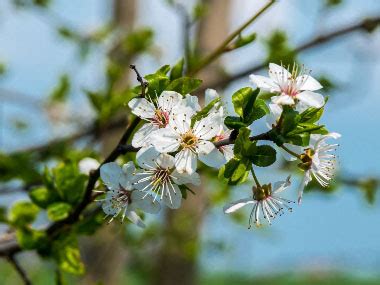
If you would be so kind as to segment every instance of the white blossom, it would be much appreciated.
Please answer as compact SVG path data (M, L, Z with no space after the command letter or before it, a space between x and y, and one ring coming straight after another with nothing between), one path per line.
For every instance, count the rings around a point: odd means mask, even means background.
M292 208L287 205L294 202L282 197L278 194L290 186L290 176L284 181L280 181L275 183L272 190L272 184L263 185L258 187L253 187L253 196L249 198L241 199L226 205L223 209L226 214L231 213L247 205L253 205L250 215L249 222L249 228L251 228L253 219L256 226L261 226L260 219L261 214L267 221L271 225L271 220L275 218L278 214L282 215L285 209L292 211Z
M131 222L141 227L145 226L141 218L137 215L136 210L139 209L147 213L155 214L160 211L160 204L154 200L152 196L137 190L134 190L132 185L134 177L135 167L131 161L121 167L115 162L103 164L100 170L100 175L103 182L109 190L105 193L105 198L100 200L103 210L107 216L111 216L110 222L115 218L120 215L123 222L126 216Z
M133 183L133 187L141 191L146 192L146 195L152 194L154 196L154 200L162 200L165 205L172 209L176 209L180 207L182 199L182 195L178 185L189 184L200 185L200 176L195 172L190 175L186 173L180 173L174 168L175 164L174 157L165 153L160 153L155 150L156 149L152 147L136 154L137 162L141 169L135 171L136 178Z
M329 144L325 141L330 138L338 139L342 136L337 133L330 133L326 135L311 135L310 145L301 156L303 162L299 165L305 170L304 176L300 185L298 197L298 203L301 203L304 188L312 179L313 176L319 184L323 187L327 187L329 184L335 173L336 161L336 156L330 152L334 151L339 144Z
M278 96L273 96L271 99L273 103L280 105L296 105L298 111L302 111L310 107L321 108L325 102L324 97L320 94L313 92L322 88L322 85L315 79L311 76L309 71L307 71L303 68L300 69L297 65L293 65L292 71L290 72L283 67L273 63L269 63L269 77L270 78L258 75L250 75L250 80L259 88L266 91L279 94Z
M151 134L155 131L161 128L165 128L169 122L169 118L176 113L180 113L187 103L186 99L183 98L182 95L174 91L163 91L159 97L154 100L143 98L134 98L129 101L128 105L131 109L132 113L136 115L147 122L133 135L132 144L135 147L147 147ZM191 113L191 108L185 111Z
M90 157L86 157L79 161L79 171L84 174L89 175L91 171L97 169L100 165L100 163L95 159Z
M151 142L156 149L157 150L162 153L169 153L178 151L175 157L175 164L177 171L181 173L186 172L190 174L195 172L197 165L197 158L200 154L204 155L208 154L215 149L215 145L210 141L219 133L222 122L222 118L219 114L211 113L206 117L198 121L191 127L191 122L192 114L188 112L184 111L171 117L167 127L158 130L151 135Z

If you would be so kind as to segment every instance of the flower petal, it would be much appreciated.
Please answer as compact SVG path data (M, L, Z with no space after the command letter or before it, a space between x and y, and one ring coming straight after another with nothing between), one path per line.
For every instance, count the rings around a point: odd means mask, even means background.
M145 225L141 218L137 215L135 211L128 211L127 209L126 213L126 217L133 223L142 228L145 228Z
M174 161L174 157L168 154L164 153L162 153L157 157L156 161L159 166L164 169L169 169L173 168L175 163Z
M222 153L221 151L220 151L216 148L215 147L212 151L207 154L199 154L199 160L201 161L208 166L216 168L219 168L227 162L226 158L225 157Z
M155 131L159 129L158 127L151 123L145 123L134 135L132 141L132 146L136 148L145 146L149 145L150 139L150 135Z
M154 147L149 147L151 148L145 148L144 151L139 151L136 155L137 164L142 168L145 169L149 170L157 168L155 161L160 154Z
M321 108L325 103L324 97L320 94L309 91L305 91L303 92L298 94L296 97L301 102L306 105L310 107Z
M86 157L79 161L79 171L84 174L89 175L91 171L96 169L98 168L100 164L96 159L90 157Z
M145 119L149 119L154 117L155 113L155 106L145 98L134 98L129 101L128 105L131 109L132 113L141 118Z
M177 133L169 127L165 128L163 128L156 131L151 135L151 141L156 150L162 153L164 152L167 153L172 152L177 150L180 144L180 138L178 133Z
M219 96L216 90L214 89L212 89L208 88L207 90L206 88L205 95L205 103L207 106L210 102L219 97Z
M174 183L179 185L186 184L192 184L196 186L199 186L201 183L200 177L198 173L196 172L189 174L185 172L183 173L179 173L176 169L171 175L172 178Z
M134 204L134 207L138 208L147 213L153 214L157 214L160 211L161 207L158 201L154 200L152 196L141 191L136 190L132 192L131 196L132 204Z
M270 63L269 66L269 75L271 79L275 82L279 83L287 81L291 76L290 72L285 68L284 67L274 63Z
M200 111L201 109L201 108L198 102L198 98L197 96L193 96L189 94L188 93L185 97L184 101L184 105L191 108L192 109L194 113Z
M104 184L111 190L116 190L120 189L119 181L122 174L122 170L120 166L115 162L111 162L105 164L101 166L100 171L100 176Z
M249 77L251 82L259 88L263 90L268 91L272 93L276 92L280 92L280 87L270 78L258 75L250 75Z
M216 149L214 144L213 143L209 141L202 140L198 142L196 151L197 151L198 154L204 154L204 155L208 154L215 149Z
M275 183L274 182L273 188L273 190L274 188L273 193L277 193L281 192L291 185L291 181L290 180L291 176L289 175L285 181L279 181Z
M293 98L290 96L283 93L284 94L278 95L280 96L275 96L271 97L271 99L272 103L280 105L293 105L295 103Z
M175 131L176 132L180 134L183 134L190 130L191 120L192 113L186 112L186 110L191 110L188 108L186 109L181 109L181 113L177 113L171 116L169 120L169 126L173 128Z
M234 212L239 209L249 204L253 204L256 201L251 198L244 198L228 204L223 207L224 214L225 213L230 213Z
M195 172L197 165L197 155L189 149L183 149L175 155L175 164L176 168L179 173L188 172L186 173L191 174Z
M163 91L159 97L158 100L158 105L160 109L166 112L171 113L171 112L175 106L179 105L183 99L182 95L174 91Z
M320 89L324 87L315 79L312 76L308 75L302 75L297 77L296 81L299 87L299 90L302 90L315 91Z
M221 116L220 117L217 113L214 113L210 114L206 117L195 123L193 128L194 132L195 135L199 138L205 140L209 140L211 139L220 133L221 129L223 126L223 120Z
M180 190L178 186L174 184L172 185L168 185L168 183L165 187L167 188L164 190L163 199L162 199L166 206L172 209L176 209L180 208L182 200L182 195Z

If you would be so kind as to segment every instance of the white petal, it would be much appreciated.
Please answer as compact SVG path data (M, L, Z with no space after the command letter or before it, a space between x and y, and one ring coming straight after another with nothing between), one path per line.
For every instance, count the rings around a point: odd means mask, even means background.
M269 66L269 75L273 80L277 82L276 79L279 77L286 79L286 80L291 77L291 75L287 69L281 66L274 63L270 63Z
M250 75L249 77L251 82L259 88L265 91L268 91L272 93L275 92L280 92L280 89L278 85L270 78L258 75Z
M311 180L312 180L310 171L306 171L302 180L299 187L298 196L298 204L301 204L304 188L308 185Z
M178 105L180 104L183 99L182 95L174 91L163 91L158 99L158 105L160 109L166 112L171 113L172 109Z
M222 150L223 154L225 157L227 162L234 157L233 146L234 145L227 145L225 146L224 146Z
M313 107L318 108L323 107L323 106L325 103L324 97L320 94L309 91L304 91L296 96L297 99L304 104L310 107Z
M246 205L251 204L256 202L251 198L244 198L228 204L223 207L224 214L225 213L230 213L234 212L239 209Z
M275 104L282 105L293 105L295 103L293 98L291 96L284 94L280 94L282 95L276 96L271 97L271 101Z
M219 168L227 162L227 161L224 155L216 148L215 147L212 151L207 154L199 154L199 160L201 161L208 166L216 168Z
M153 174L144 172L143 170L137 170L136 173L133 184L133 187L138 190L147 192L152 190L153 189L153 185L151 183L153 178Z
M198 154L204 154L204 155L208 154L215 149L216 149L214 144L212 142L208 141L202 141L202 140L198 142L196 151L197 151Z
M134 135L132 141L132 146L136 148L145 146L149 145L150 141L150 135L155 131L159 129L158 127L151 123L145 123Z
M161 207L158 201L153 199L154 198L150 195L146 195L146 193L141 191L136 190L132 192L131 197L132 202L134 205L134 207L136 207L147 213L153 214L157 214L160 211Z
M117 194L115 193L117 192L110 191L106 192L105 200L101 203L102 209L106 215L115 216L121 211L121 207L118 207L119 204L115 204L113 201L113 200Z
M119 181L122 174L122 170L120 166L116 163L115 162L111 162L105 164L101 166L100 171L100 176L104 184L111 190L117 190L120 188Z
M266 119L267 123L267 125L271 130L272 126L272 125L276 125L278 120L280 117L282 113L282 109L281 105L271 103L267 106L269 106L270 113L268 114Z
M180 110L183 111L177 114L174 114L170 117L169 122L169 126L173 128L175 131L176 132L180 134L183 134L190 130L191 120L191 116L193 115L186 112L182 112L185 110Z
M120 175L119 183L123 188L128 190L132 190L132 186L134 181L134 173L136 169L134 163L131 161L128 162L122 166L122 170L123 172L121 176Z
M183 149L175 155L175 164L176 168L179 173L188 172L186 173L191 174L195 172L197 165L197 157L195 153L194 153L189 149Z
M296 80L299 85L299 90L304 90L315 91L320 89L324 87L315 79L312 76L308 75L304 75L297 77L297 79Z
M291 185L291 181L290 180L291 176L289 175L286 180L287 181L279 181L275 183L274 182L273 188L273 190L274 188L273 193L277 193L281 192Z
M198 102L198 98L197 96L193 96L189 94L188 94L185 96L184 103L186 106L191 108L194 112L194 113L200 111L201 109L201 108Z
M205 94L205 103L207 106L210 102L219 97L219 96L216 90L212 89L208 89L210 88L206 89Z
M185 172L184 173L180 173L176 170L171 174L174 183L179 185L186 184L192 184L196 186L199 186L201 183L200 177L198 173L196 172L189 174Z
M169 127L165 128L163 128L156 131L151 135L151 141L156 150L162 153L163 152L169 153L177 150L180 144L180 139L179 134L174 131Z
M79 169L80 173L82 173L88 175L91 171L96 169L99 167L100 163L95 159L90 157L86 157L79 161Z
M180 190L178 186L174 184L175 185L169 186L168 184L166 190L164 193L163 197L163 201L165 204L167 206L172 209L176 209L180 208L182 200L182 195Z
M202 139L205 140L209 140L211 139L220 133L220 131L223 126L223 118L218 115L214 113L213 113L204 118L199 121L196 122L193 127L194 133L197 137Z
M157 164L162 168L166 169L170 169L174 167L175 162L174 161L174 157L168 154L164 153L163 153L159 155L156 160Z
M134 98L129 101L128 105L131 109L132 113L141 118L146 119L153 118L155 114L155 106L145 98Z
M160 154L154 147L149 147L151 148L147 148L142 152L139 151L136 155L136 159L138 164L141 168L146 169L148 170L157 168L155 161Z
M137 215L135 211L128 211L127 209L126 213L126 217L133 223L142 228L145 228L145 225L141 218Z

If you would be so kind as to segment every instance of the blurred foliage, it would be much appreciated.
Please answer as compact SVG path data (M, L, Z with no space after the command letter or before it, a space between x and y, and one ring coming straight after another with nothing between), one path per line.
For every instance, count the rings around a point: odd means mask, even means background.
M70 80L68 74L64 74L60 76L59 81L57 85L51 92L49 96L50 103L51 102L59 102L66 101L68 97L70 90L70 85L71 87Z
M275 30L265 41L264 43L266 47L267 51L267 57L265 61L266 62L282 63L284 66L293 65L296 61L296 53L293 47L289 44L287 35L285 31L279 30Z

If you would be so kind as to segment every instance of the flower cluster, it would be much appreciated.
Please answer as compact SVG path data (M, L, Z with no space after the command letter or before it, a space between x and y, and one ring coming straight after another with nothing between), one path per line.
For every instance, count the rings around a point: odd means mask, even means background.
M291 211L289 204L294 202L279 196L281 192L290 186L290 176L284 181L260 185L254 171L254 166L267 167L276 161L276 151L271 145L257 145L259 139L270 140L276 144L287 160L299 160L299 168L305 172L299 188L298 200L300 204L304 187L314 178L323 187L328 186L334 174L336 161L333 152L337 145L327 143L327 139L332 138L337 139L340 135L336 133L330 133L321 125L317 123L323 111L325 100L321 94L314 92L322 88L321 84L304 69L294 65L290 71L282 66L271 63L269 67L269 77L251 74L250 79L258 87L255 91L249 87L242 88L232 95L232 101L237 116L227 116L219 96L215 90L208 89L205 94L205 107L201 107L196 96L165 90L158 95L156 90L152 90L144 97L136 97L128 103L132 113L139 117L144 123L134 134L131 145L138 150L136 156L137 168L133 162L129 162L121 167L114 162L101 165L101 177L108 190L101 201L104 212L113 219L120 216L122 221L126 217L132 222L140 226L144 225L135 210L153 214L158 213L163 205L176 210L181 206L183 191L187 190L187 184L200 185L200 177L197 171L198 160L210 167L219 169L219 176L227 183L234 185L245 182L251 171L256 185L252 189L252 196L229 204L224 207L224 213L231 213L249 204L253 205L249 220L249 228L253 223L259 227L261 215L271 224L271 220L286 209ZM270 130L264 134L250 137L252 122L266 115L267 124ZM258 96L260 89L272 93L270 102L266 102Z

